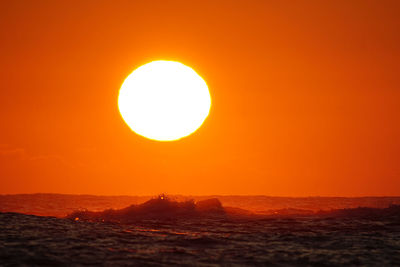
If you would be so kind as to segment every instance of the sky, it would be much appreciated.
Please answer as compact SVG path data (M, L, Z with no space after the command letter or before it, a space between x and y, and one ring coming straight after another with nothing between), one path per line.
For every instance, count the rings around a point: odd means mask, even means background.
M0 1L0 194L29 193L56 193L110 195L151 195L161 193L191 195L219 194L224 195L320 196L391 196L400 195L400 8L400 1L341 0L335 1L121 1L74 0L62 1L16 1ZM138 67L153 60L176 60L194 68L208 84L212 100L210 114L200 129L188 137L175 142L156 142L134 134L120 116L117 103L119 88L126 77Z

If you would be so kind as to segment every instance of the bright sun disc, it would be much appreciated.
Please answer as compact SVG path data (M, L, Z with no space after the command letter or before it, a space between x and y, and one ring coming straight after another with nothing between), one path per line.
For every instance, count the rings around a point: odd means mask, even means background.
M136 133L147 138L160 141L173 141L189 135L197 130L202 124L208 115L211 105L211 100L209 91L206 83L193 69L178 62L170 61L153 61L142 66L131 73L125 80L120 89L119 93L118 104L121 115L130 128Z

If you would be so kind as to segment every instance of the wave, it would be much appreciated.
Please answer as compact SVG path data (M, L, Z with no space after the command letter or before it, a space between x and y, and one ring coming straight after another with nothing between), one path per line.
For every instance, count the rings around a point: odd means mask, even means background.
M66 216L67 219L84 221L103 222L114 222L127 223L145 219L180 219L184 218L188 219L197 218L239 218L254 219L280 217L306 216L331 217L391 217L396 216L400 218L400 205L392 205L386 208L375 208L363 207L344 209L334 209L327 211L315 211L296 209L287 209L271 210L267 213L260 214L239 208L231 207L223 207L219 199L215 198L197 201L189 200L180 202L171 199L164 195L160 195L141 204L132 205L122 209L109 209L102 211L95 211L81 210L73 212Z
M395 205L393 204L386 208L379 208L363 207L344 209L339 209L328 211L320 211L315 214L323 216L342 217L352 217L375 218L379 218L398 217L400 220L400 205Z
M111 222L127 222L145 219L155 219L178 218L210 217L223 217L227 214L226 210L222 206L221 202L216 198L209 199L196 202L191 200L180 202L169 199L166 195L160 195L159 197L148 200L142 204L130 206L122 209L108 209L100 212L86 211L88 210L76 211L68 215L66 218L75 220Z

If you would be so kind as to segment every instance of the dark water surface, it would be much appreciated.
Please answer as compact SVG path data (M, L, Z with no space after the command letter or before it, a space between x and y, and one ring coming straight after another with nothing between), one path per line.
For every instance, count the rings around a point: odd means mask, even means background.
M378 218L314 217L270 218L253 220L237 219L211 219L151 220L128 224L82 222L50 217L42 217L12 213L0 213L0 266L29 265L105 265L109 266L122 265L144 266L149 265L175 265L218 266L246 265L297 266L302 265L325 266L354 265L383 266L400 266L400 223L397 217Z

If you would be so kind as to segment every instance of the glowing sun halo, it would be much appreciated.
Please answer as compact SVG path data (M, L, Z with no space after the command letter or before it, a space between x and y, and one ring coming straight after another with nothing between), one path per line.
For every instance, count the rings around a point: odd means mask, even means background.
M211 100L208 88L205 82L193 69L178 62L170 61L153 61L138 68L134 71L126 78L121 87L119 93L118 104L121 115L130 128L136 133L147 138L160 141L173 141L189 135L197 130L202 124L208 115L211 105Z

